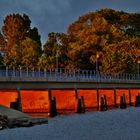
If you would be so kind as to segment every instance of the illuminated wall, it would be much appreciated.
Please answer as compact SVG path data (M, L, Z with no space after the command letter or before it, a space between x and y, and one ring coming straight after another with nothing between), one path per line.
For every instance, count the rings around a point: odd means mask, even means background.
M52 96L56 98L56 104L57 110L70 111L76 110L75 109L75 91L73 90L52 90Z
M49 105L48 98L48 91L46 90L21 90L21 99L23 112L47 112L48 110ZM77 103L76 104L75 90L52 90L52 97L55 97L56 99L56 103L57 111L75 111ZM84 98L85 105L87 110L89 109L93 109L97 107L97 91L95 90L82 90L78 89L78 97L79 99L82 95ZM0 90L0 104L5 106L10 107L10 102L12 102L16 101L17 95L17 90ZM109 106L113 106L114 104L114 92L113 88L112 90L99 89L99 99L104 96L105 93L107 99L107 103ZM127 89L116 89L116 101L119 106L120 102L120 95L121 97L124 93L125 95L127 104L129 104L129 90ZM131 89L131 101L133 104L134 106L136 96L139 92L140 94L140 90L136 89Z
M131 101L133 106L135 102L136 94L137 96L139 92L140 94L140 88L139 90L137 89L133 90L131 90Z
M78 90L78 97L80 98L82 95L84 97L84 101L86 109L91 109L92 107L92 109L97 107L97 97L96 90Z
M43 111L47 111L48 109L48 91L46 90L21 90L21 96L22 104L22 108L23 112L34 112L35 110L39 112Z
M105 94L106 95L107 103L107 104L111 109L114 105L114 90L109 90L101 89L103 90L99 90L99 95L100 99L99 97L100 100L102 96L103 98Z
M0 104L5 106L10 107L10 102L12 102L16 101L17 95L17 90L0 90Z
M128 103L129 105L129 93L128 89L117 89L116 92L116 102L118 106L120 103L120 97L124 95L125 95L127 105Z

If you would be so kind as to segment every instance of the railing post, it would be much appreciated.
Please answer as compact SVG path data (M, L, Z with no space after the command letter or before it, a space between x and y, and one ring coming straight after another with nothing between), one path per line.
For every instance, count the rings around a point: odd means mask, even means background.
M26 72L27 78L29 75L28 66L27 68L26 66Z
M15 74L15 67L13 65L13 77L17 76Z
M131 100L131 89L129 87L128 91L129 95L129 105L131 106L132 105Z
M60 68L59 75L60 78L63 78L62 72L62 68Z
M116 74L116 78L118 81L118 74Z
M19 70L20 74L19 76L22 77L22 70L21 72L22 68L23 67L19 66Z
M87 69L86 72L86 78L89 78L88 71Z
M130 72L128 75L129 78L127 79L131 80L130 77Z
M136 74L134 74L135 76L134 75L134 80L136 80Z
M17 97L18 109L20 111L22 111L22 106L21 99L20 88L17 89L18 93L18 99Z
M64 72L65 74L65 78L68 78L69 74L67 69L66 67L64 71L66 72Z
M36 76L34 74L34 66L32 69L32 77Z
M91 80L92 76L92 71L90 69L90 75L89 77Z
M75 78L76 78L76 74L75 71L77 70L73 69L74 77Z
M122 73L119 74L119 79L122 79Z
M49 70L50 73L49 74L50 79L52 76L51 67Z
M57 78L58 68L55 68L54 70L55 74L55 78Z
M44 77L47 77L46 70L46 68L44 68Z
M126 80L128 80L128 73L126 73Z
M8 66L6 66L6 77L8 77Z
M39 78L41 76L40 73L40 67L38 67L39 73Z
M85 78L84 71L83 69L82 72L82 78Z
M78 99L78 92L76 87L75 90L75 98Z
M99 102L99 89L97 87L96 91L97 101L97 110L99 110L99 105L100 107Z

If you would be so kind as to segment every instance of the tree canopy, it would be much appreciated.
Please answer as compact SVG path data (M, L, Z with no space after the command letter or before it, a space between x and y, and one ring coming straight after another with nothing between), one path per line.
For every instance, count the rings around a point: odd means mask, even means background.
M131 72L135 73L136 69L137 61L140 56L140 43L139 45L140 39L140 14L136 13L128 13L121 11L117 11L110 9L102 9L100 10L95 12L91 12L86 14L82 16L76 21L69 26L67 31L67 35L69 39L68 45L68 54L69 60L70 60L68 64L71 64L72 67L76 68L76 67L84 69L96 69L96 65L95 64L97 60L98 59L99 65L99 70L102 72L112 72L116 73L127 72ZM98 53L99 57L100 58L96 58Z
M5 65L16 65L14 66L21 65L26 65L24 66L33 65L37 65L37 62L39 58L32 58L32 55L36 53L37 50L39 54L38 57L41 55L41 45L40 36L38 33L37 27L36 29L34 26L33 30L30 26L31 26L31 21L27 15L23 14L24 15L16 14L11 14L7 16L6 16L2 30L5 40L4 51L4 55L3 57L4 61L3 61ZM25 63L26 59L27 59L26 55L29 55L28 63ZM34 59L36 59L36 64L34 63ZM31 50L31 46L32 48L32 53ZM30 39L27 39L28 38Z
M30 67L37 65L40 66L55 67L58 60L58 66L62 68L64 67L86 69L96 70L96 62L98 61L99 66L98 71L106 73L121 73L125 72L130 73L137 73L137 64L140 59L140 13L129 13L121 11L117 11L112 9L102 9L97 11L88 13L79 17L77 20L69 25L66 33L57 33L53 32L49 33L45 43L42 48L40 36L36 27L31 28L31 21L27 15L13 14L6 16L0 37L1 59L4 65L22 65Z

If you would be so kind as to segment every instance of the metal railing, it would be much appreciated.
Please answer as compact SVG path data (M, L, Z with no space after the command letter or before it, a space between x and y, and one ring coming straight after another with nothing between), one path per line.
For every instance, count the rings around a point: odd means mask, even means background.
M98 72L91 70L83 70L77 69L63 68L55 69L57 68L52 68L34 67L30 68L21 66L16 67L14 66L0 66L0 77L32 77L37 77L60 78L72 78L89 79L102 79L111 80L115 79L124 80L140 80L140 74L132 74L128 73L116 74L111 73L111 74L102 73L98 71Z

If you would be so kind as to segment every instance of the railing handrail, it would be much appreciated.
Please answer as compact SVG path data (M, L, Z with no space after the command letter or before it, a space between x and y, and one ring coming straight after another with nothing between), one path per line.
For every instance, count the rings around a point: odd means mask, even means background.
M29 67L21 66L4 66L0 65L0 77L39 77L60 78L78 78L95 79L105 79L110 80L114 79L127 80L140 80L140 74L136 74L124 73L119 74L111 73L113 74L98 72L100 71L90 70L73 69L71 68L63 68L55 69L57 68L38 67L40 66L33 67L29 69Z

